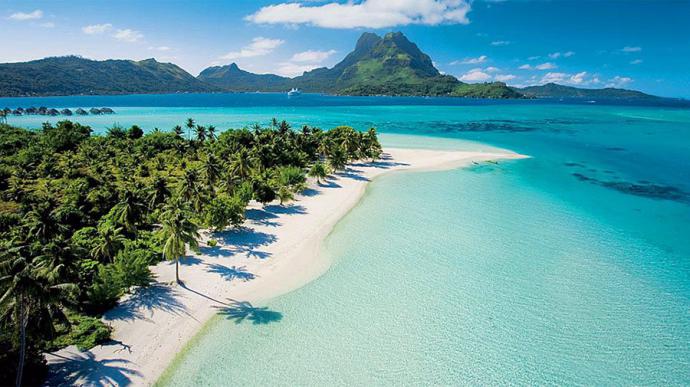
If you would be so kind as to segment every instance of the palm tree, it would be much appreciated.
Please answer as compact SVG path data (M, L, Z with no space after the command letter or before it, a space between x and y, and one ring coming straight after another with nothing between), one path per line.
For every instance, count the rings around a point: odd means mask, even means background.
M151 182L149 194L150 198L149 203L149 208L154 209L158 206L166 201L170 197L172 193L168 187L166 178L160 175L156 175Z
M236 153L231 167L234 174L244 180L251 174L251 166L252 162L251 157L245 148L243 148L238 152Z
M215 132L216 129L215 126L211 125L209 125L207 129L208 131L208 139L212 142L214 142L217 138Z
M203 161L203 173L205 181L209 191L213 193L215 184L219 178L221 173L220 165L218 160L213 153L209 153Z
M337 145L329 157L328 161L332 170L337 171L345 168L347 161L347 156L343 148Z
M313 164L308 173L310 177L316 178L318 184L322 183L321 182L321 179L325 179L328 175L328 171L326 165L320 161L317 161L317 162Z
M180 125L176 125L173 129L173 131L176 137L182 137L183 131L182 127Z
M201 125L197 125L195 128L196 135L198 142L202 143L206 140L207 134L207 128Z
M163 251L164 257L168 260L175 260L175 274L176 282L180 285L179 272L179 259L186 254L187 244L193 251L198 248L198 239L199 237L197 225L190 220L188 214L183 205L179 200L174 200L166 206L166 210L162 216L162 234L164 242Z
M142 218L146 210L147 206L142 200L138 189L126 187L120 194L120 202L112 209L114 218L118 223L123 225L128 232L136 233L136 226Z
M186 126L188 130L188 140L192 139L191 138L191 131L195 126L195 122L192 118L188 118L186 122Z
M290 201L294 199L294 196L292 190L287 186L282 186L278 189L277 193L280 203L281 207L284 203L285 202Z
M117 253L123 246L126 239L122 232L122 228L115 226L111 223L107 221L100 224L98 228L98 243L93 248L90 253L95 258L102 258L103 261L112 263Z
M52 321L64 320L61 307L67 302L76 289L76 285L69 283L58 283L51 279L60 278L53 273L60 268L35 263L22 254L23 246L16 246L4 252L0 264L3 274L0 278L0 288L6 289L0 298L0 308L2 320L14 322L19 329L19 355L15 385L19 387L22 383L27 344L27 331L30 321L43 321L49 329L53 332Z

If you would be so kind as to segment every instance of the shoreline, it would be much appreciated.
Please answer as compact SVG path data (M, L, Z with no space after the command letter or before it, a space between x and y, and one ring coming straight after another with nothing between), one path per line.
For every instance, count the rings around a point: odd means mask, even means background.
M247 208L247 219L242 229L215 233L203 232L200 245L201 252L190 254L181 261L180 275L184 286L170 285L174 278L174 263L162 262L151 268L157 281L123 299L118 306L103 316L103 321L113 327L112 341L83 352L71 347L46 355L50 368L48 383L53 384L152 385L161 377L178 356L220 311L244 312L251 321L255 305L298 289L324 274L333 263L320 255L323 243L334 227L363 197L369 182L384 174L400 171L432 171L453 169L475 162L503 159L516 159L526 157L509 151L483 152L445 151L389 148L384 150L385 159L374 163L362 162L350 164L346 170L336 174L321 184L310 181L309 188L294 201L284 206L273 204L262 207L253 203ZM218 240L218 247L209 247L205 242L212 238Z

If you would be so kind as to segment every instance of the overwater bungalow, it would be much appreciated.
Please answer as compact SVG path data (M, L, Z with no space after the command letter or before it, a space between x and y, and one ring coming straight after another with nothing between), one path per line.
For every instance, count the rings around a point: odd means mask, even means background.
M20 107L19 107L15 110L17 110L22 113L26 112L25 111L24 108Z
M13 110L8 107L6 107L3 109L3 113L5 113L7 115L11 113L12 111Z
M44 106L40 106L42 107L39 107L37 112L38 112L39 115L47 115L48 111L48 108Z
M115 113L113 109L106 107L104 107L100 109L100 110L102 114L113 114Z
M76 109L75 113L78 115L88 115L88 112L81 108L77 108L79 109Z
M73 113L70 109L66 108L60 111L62 112L59 112L63 115L69 116L73 115Z
M48 110L47 114L51 116L56 116L60 114L60 113L57 109L53 108L52 108Z
M17 116L22 115L22 111L18 109L16 109L12 111L12 114Z
M101 110L97 108L92 108L88 111L92 114L95 115L99 115L101 114Z
M33 106L30 107L25 110L26 115L27 114L37 114L37 108Z

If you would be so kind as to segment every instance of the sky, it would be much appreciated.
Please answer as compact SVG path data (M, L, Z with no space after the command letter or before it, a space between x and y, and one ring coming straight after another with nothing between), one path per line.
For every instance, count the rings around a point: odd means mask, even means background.
M313 68L334 65L352 50L358 37L367 31L383 34L392 31L401 31L431 57L439 70L469 83L495 81L522 86L552 82L581 87L624 87L664 96L690 98L690 1L636 0L625 1L431 0L258 0L202 1L152 0L145 1L64 1L0 0L0 62L19 62L51 56L78 55L93 59L154 59L175 63L195 76L206 67L236 62L242 69L259 73L273 73L293 77Z

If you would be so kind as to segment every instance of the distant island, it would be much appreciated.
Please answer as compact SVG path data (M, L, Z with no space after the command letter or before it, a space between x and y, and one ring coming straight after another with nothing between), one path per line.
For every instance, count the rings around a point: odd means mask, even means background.
M53 57L28 62L0 64L0 97L69 95L242 92L285 92L295 87L306 92L361 96L381 95L396 96L436 96L501 99L540 98L599 98L640 100L658 98L638 91L612 88L598 89L586 89L553 84L520 88L510 87L501 82L471 84L462 82L453 76L441 73L434 65L431 58L400 32L391 32L382 37L365 31L359 38L353 51L332 68L318 68L293 78L270 74L255 74L241 69L235 64L205 68L196 78L175 64L148 59L140 61L124 60L95 61L75 56Z

